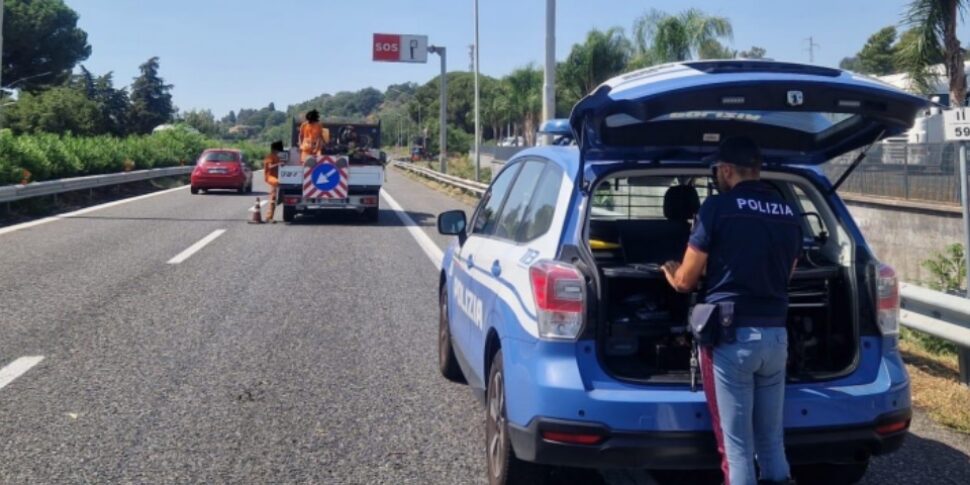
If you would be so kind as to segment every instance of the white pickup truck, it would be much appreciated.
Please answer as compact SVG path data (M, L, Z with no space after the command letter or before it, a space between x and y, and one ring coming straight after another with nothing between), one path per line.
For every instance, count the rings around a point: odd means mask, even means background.
M356 211L371 222L377 222L379 215L379 191L384 182L386 155L380 149L380 124L323 123L324 128L329 129L331 142L326 145L321 156L309 158L301 162L295 130L290 150L284 165L280 167L279 178L284 222L292 222L297 215L315 211L340 209Z

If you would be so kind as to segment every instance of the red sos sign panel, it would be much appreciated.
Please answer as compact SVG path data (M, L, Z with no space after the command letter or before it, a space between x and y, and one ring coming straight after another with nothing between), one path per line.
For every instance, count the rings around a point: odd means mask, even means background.
M373 39L373 61L391 61L389 62L399 61L401 56L401 36L393 34L374 34Z

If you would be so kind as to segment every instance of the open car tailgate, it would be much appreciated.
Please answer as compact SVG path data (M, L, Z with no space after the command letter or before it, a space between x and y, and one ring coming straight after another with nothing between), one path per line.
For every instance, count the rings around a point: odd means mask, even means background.
M928 105L928 101L873 79L837 69L769 61L702 61L663 65L638 71L610 80L577 104L571 115L570 124L579 141L583 163L598 160L670 160L693 161L712 153L722 139L744 134L759 143L767 164L820 164L847 152L886 137L900 134L910 128L917 113Z

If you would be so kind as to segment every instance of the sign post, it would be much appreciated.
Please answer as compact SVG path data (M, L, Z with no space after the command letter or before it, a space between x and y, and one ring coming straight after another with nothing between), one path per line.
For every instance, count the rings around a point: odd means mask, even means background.
M970 258L968 254L970 250L970 190L968 176L967 143L970 139L970 108L965 107L944 111L944 137L946 141L954 141L959 143L959 170L964 229L964 253L967 266L968 281L967 286L967 297L970 298ZM970 348L957 347L961 382L970 383Z
M438 46L428 46L428 36L418 35L384 34L374 34L372 45L374 62L383 62L427 63L428 53L434 53L439 55L441 60L440 100L440 128L439 155L440 171L446 174L447 134L447 87L446 48Z

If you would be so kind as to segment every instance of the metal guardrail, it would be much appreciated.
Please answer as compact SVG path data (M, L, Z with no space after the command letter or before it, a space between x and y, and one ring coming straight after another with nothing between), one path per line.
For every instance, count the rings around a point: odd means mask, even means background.
M901 305L900 322L903 326L926 333L957 345L961 381L966 385L970 385L970 299L944 293L908 284L902 284L900 288Z
M21 185L0 186L0 203L6 203L36 197L52 195L81 190L85 190L153 179L167 177L186 175L191 173L193 166L179 166L101 175L97 175L38 182Z
M970 386L970 299L955 296L909 284L901 284L900 289L901 306L900 317L901 325L926 333L953 343L958 347L961 381ZM448 185L454 186L481 196L489 185L441 173L406 162L394 161L395 166Z
M393 165L397 167L450 186L456 187L481 197L488 188L488 184L486 184L442 173L416 165L412 163L399 161L392 161Z

